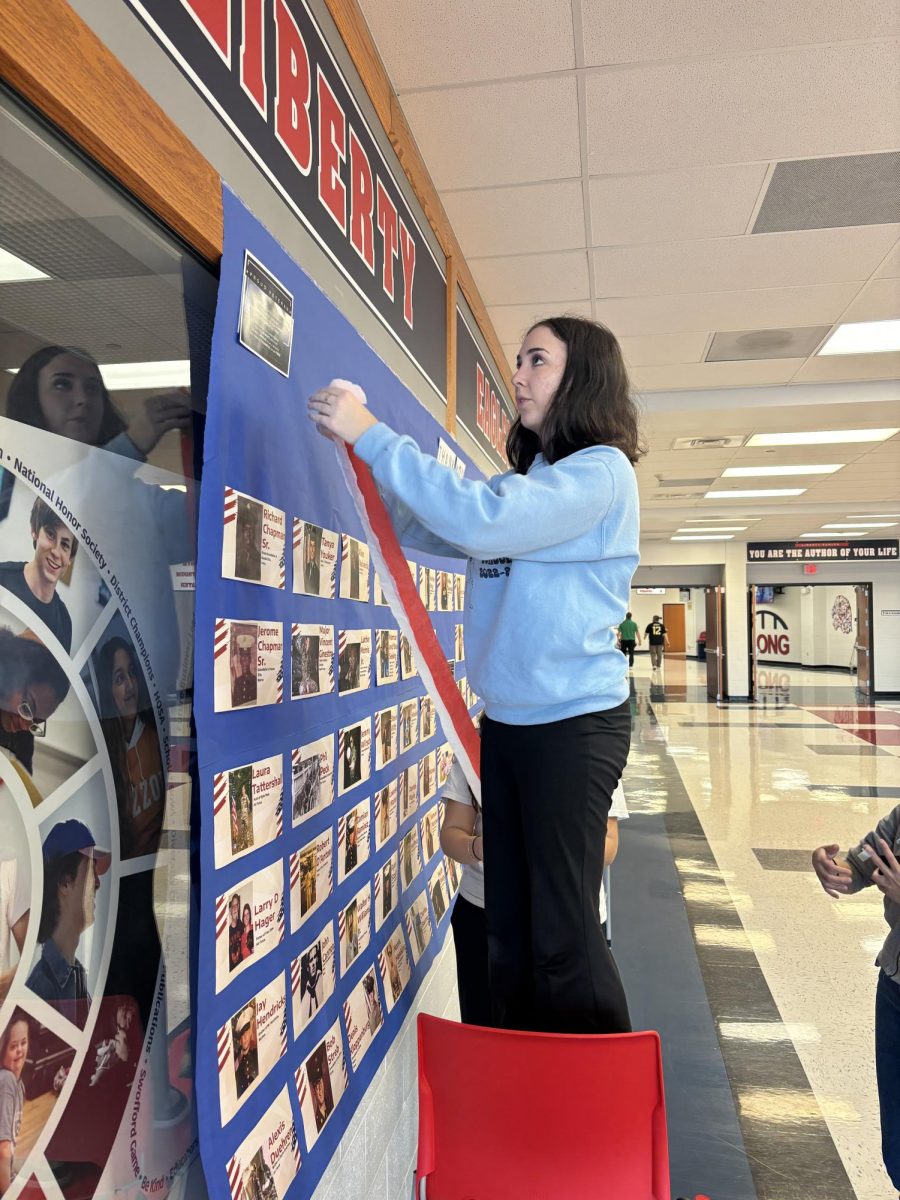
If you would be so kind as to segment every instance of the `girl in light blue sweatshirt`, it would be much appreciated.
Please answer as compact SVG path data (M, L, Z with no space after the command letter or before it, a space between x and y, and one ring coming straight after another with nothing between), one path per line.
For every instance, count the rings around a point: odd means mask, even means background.
M316 393L309 401L309 414L323 433L339 436L367 463L384 496L401 545L468 559L465 628L469 680L485 704L481 757L484 846L492 861L485 895L491 994L495 1023L507 1028L586 1033L622 1032L631 1028L623 989L600 927L598 904L608 810L628 755L631 722L627 681L612 629L624 618L638 555L638 497L633 465L641 454L636 411L619 345L608 329L582 318L558 317L537 323L524 338L514 376L517 413L506 446L512 470L483 483L461 478L382 423L349 391L336 383Z

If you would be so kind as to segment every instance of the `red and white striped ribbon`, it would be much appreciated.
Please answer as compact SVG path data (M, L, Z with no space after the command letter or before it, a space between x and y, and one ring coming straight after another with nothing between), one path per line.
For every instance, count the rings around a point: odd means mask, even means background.
M480 801L480 746L479 739L425 608L419 596L386 509L368 468L343 441L334 442L339 465L365 531L374 564L390 607L402 632L409 640L417 667L434 702L442 726L473 793Z

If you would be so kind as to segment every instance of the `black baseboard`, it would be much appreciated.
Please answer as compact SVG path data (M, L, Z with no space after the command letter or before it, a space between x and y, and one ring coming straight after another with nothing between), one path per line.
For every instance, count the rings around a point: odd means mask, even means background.
M790 668L813 672L818 671L825 671L843 673L851 676L856 674L855 670L847 666L815 664L811 665L792 660L769 660L757 658L757 666Z

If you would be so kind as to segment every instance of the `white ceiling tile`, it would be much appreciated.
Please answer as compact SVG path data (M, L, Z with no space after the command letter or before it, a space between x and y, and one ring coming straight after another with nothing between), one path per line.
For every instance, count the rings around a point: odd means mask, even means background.
M900 278L900 242L898 242L876 273L878 277L891 278Z
M577 97L574 74L511 83L491 84L455 89L412 93L404 96L402 106L437 189L479 187L577 177L581 173Z
M593 245L612 245L687 240L743 234L746 230L766 174L767 164L750 164L631 175L599 177L589 180Z
M487 256L572 249L585 246L584 204L580 179L538 184L443 193L442 200L454 230L468 261Z
M900 352L878 354L819 356L810 358L797 374L793 382L804 383L826 381L846 381L872 379L887 379L900 378ZM896 419L900 420L900 407Z
M595 300L596 318L608 325L617 336L621 337L706 330L746 330L784 327L796 328L835 322L860 289L856 282L801 287L626 298Z
M720 0L680 0L676 7L668 0L590 0L582 6L585 65L596 65L677 58L704 54L872 38L900 32L899 10L878 0L795 0L786 5L782 0L755 0L747 4L724 3Z
M523 6L520 0L492 0L487 4L472 0L361 0L361 6L395 90L422 88L522 75L535 71L535 51L539 49L541 72L571 69L575 64L574 40L570 0L547 0Z
M586 78L587 125L590 175L676 167L882 151L895 148L900 120L900 88L896 74L900 56L895 40L838 46L823 46L589 73Z
M630 373L632 383L640 391L752 386L787 383L802 364L802 359L790 360L772 360L731 363L709 363L675 364L634 368Z
M891 225L778 233L652 245L599 248L593 251L595 292L597 296L626 296L768 288L867 280L880 263L897 236L898 226Z
M489 308L489 315L499 339L505 345L515 344L517 354L523 336L528 329L537 322L551 315L567 315L591 317L591 305L589 301L574 299L560 302L550 307L540 304L528 305L496 306Z
M841 314L841 322L871 321L900 318L900 278L873 279L861 292L845 312Z
M686 334L667 334L656 336L634 337L624 337L619 339L626 362L629 368L680 363L694 363L701 362L709 335L708 331Z
M590 292L586 250L480 259L470 264L481 295L487 305L504 305L526 303L554 304L561 300L579 299L590 300Z

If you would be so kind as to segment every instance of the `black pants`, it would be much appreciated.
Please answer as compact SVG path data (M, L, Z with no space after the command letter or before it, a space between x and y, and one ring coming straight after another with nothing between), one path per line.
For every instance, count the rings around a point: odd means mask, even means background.
M631 721L628 702L614 709L536 726L512 726L484 719L481 759L489 975L494 1024L508 1028L554 1032L603 1033L630 1031L630 1021L620 977L602 932L598 908L609 806L629 753Z
M633 667L634 663L635 640L620 640L620 648L622 653L627 656L629 662L629 666Z
M463 1023L486 1026L492 1026L490 994L488 984L488 959L486 926L484 909L458 895L451 919L455 945L460 1016Z

